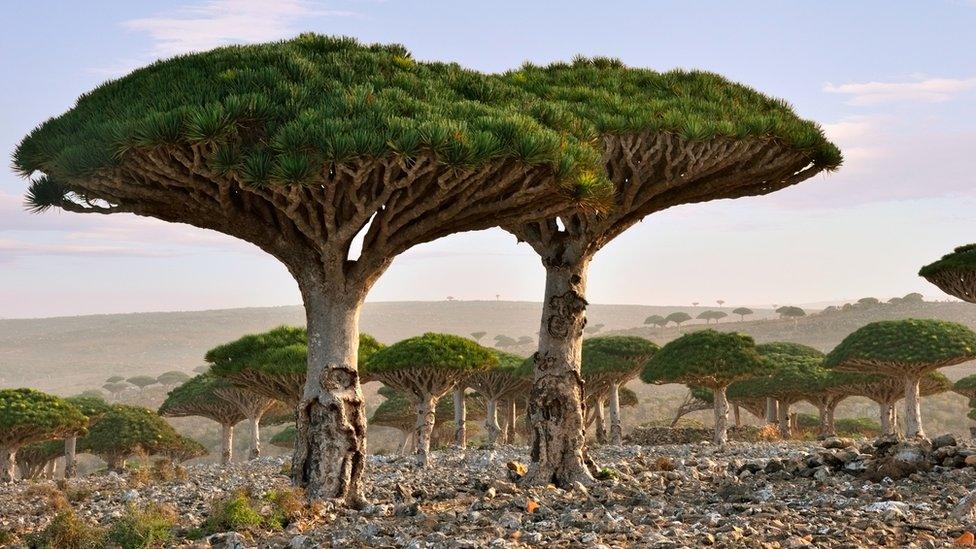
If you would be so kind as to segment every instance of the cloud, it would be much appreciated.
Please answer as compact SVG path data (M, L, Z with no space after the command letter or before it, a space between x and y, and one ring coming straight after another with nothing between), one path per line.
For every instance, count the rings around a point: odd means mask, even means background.
M184 6L175 10L152 17L128 20L122 24L127 29L147 33L154 42L153 55L160 57L167 57L183 53L205 50L229 44L263 42L284 38L296 34L312 18L354 16L354 12L324 9L318 2L303 0L207 0L197 4Z
M976 77L962 79L940 78L917 79L911 82L881 82L849 83L837 85L829 83L824 86L824 92L849 95L848 105L867 106L897 102L918 102L931 103L948 101L959 94L976 89Z
M10 262L14 259L22 257L57 256L95 257L99 256L122 257L169 257L177 254L171 251L152 248L94 245L48 244L6 239L0 239L0 264Z

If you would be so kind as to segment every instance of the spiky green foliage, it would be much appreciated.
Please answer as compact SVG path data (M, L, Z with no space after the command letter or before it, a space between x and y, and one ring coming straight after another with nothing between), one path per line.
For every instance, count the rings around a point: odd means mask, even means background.
M581 367L583 375L605 372L627 373L640 368L660 347L656 344L643 338L631 336L606 336L585 339L582 344L582 360Z
M736 381L769 373L770 368L757 351L754 340L750 336L732 332L719 332L712 330L702 330L687 334L667 344L648 360L640 378L647 383L679 383L694 384L712 388L724 387Z
M976 398L976 374L964 377L955 382L952 386L953 391L970 399Z
M141 375L137 376L133 376L125 380L130 384L134 385L142 389L152 385L157 384L157 379L154 377L146 375Z
M976 243L957 247L951 252L945 255L940 259L921 268L919 272L920 277L928 278L938 273L949 271L976 271Z
M850 334L832 351L825 357L825 365L835 369L882 373L901 372L908 373L960 363L976 357L976 333L961 324L938 320L907 319L903 320L874 322L863 327Z
M192 438L183 435L179 435L175 437L167 437L156 446L155 453L169 458L178 463L205 456L209 453L207 449L204 445Z
M0 390L0 448L15 448L29 443L62 438L78 433L83 433L88 425L88 418L76 407L64 399L31 389L22 388Z
M830 372L823 368L821 359L799 355L780 354L764 355L764 358L771 368L769 375L738 381L729 386L728 395L729 399L771 397L789 403L800 400L806 396L820 392L821 386Z
M469 339L449 334L425 333L424 335L406 339L389 346L373 355L366 363L363 372L369 376L408 369L423 369L474 371L497 365L500 361L494 352Z
M65 399L76 408L89 419L89 424L95 423L108 412L110 406L105 400L100 397L88 396L75 396Z
M781 354L821 359L825 356L824 353L812 347L798 343L788 342L771 342L757 345L757 350L761 355L766 356Z
M689 390L693 398L709 404L714 403L714 394L712 390L708 388L697 385L688 385Z
M666 325L668 321L664 317L660 315L649 315L644 321L644 324L647 325L662 326Z
M619 405L622 407L635 407L639 405L639 399L636 392L626 387L620 387L619 392Z
M110 462L140 452L155 454L164 449L166 444L178 438L178 433L161 417L152 411L141 407L114 404L98 423L92 426L87 435L78 441L78 451L96 454Z
M234 387L225 379L207 373L197 375L169 392L166 399L158 410L160 415L173 417L196 416L206 417L224 425L233 425L245 419L245 414L236 404L226 400L219 395L220 390Z

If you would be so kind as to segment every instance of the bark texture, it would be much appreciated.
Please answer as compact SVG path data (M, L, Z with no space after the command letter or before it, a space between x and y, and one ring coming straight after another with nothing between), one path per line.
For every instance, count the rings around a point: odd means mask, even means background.
M249 460L257 459L261 453L260 430L260 416L251 416L249 419L250 428L252 437L251 440L251 446L249 452Z
M767 397L766 400L765 416L765 420L766 424L772 424L777 422L778 414L778 405L777 400L771 397Z
M879 413L882 435L896 435L897 425L896 409L894 402L884 402L879 404Z
M728 429L728 420L729 404L726 395L726 387L718 387L713 390L714 398L714 411L715 429L713 442L718 445L722 445L727 443L728 437L727 433Z
M494 448L498 442L501 432L501 428L498 421L498 401L494 399L488 399L486 406L486 417L485 421L486 441L488 448Z
M0 482L12 482L14 479L16 468L16 448L4 448L0 450Z
M778 403L778 416L777 421L779 434L782 439L787 440L792 439L792 432L790 418L790 403L780 400Z
M919 377L912 376L905 379L905 436L910 439L914 438L925 439L925 434L922 425L920 405L920 400Z
M595 433L596 441L600 444L606 444L608 440L606 424L605 406L603 400L596 400L594 409L595 421Z
M221 463L226 464L230 463L232 459L233 447L233 425L227 424L221 424Z
M453 391L454 417L455 426L454 441L455 447L463 449L466 447L466 417L465 388L459 384Z
M429 395L417 403L417 418L416 429L417 451L418 463L420 467L426 468L430 466L430 456L431 434L434 428L436 407L437 400L433 396Z
M75 478L77 475L77 461L76 457L77 447L77 436L70 436L65 439L65 469L64 474L65 478Z
M622 430L620 412L619 392L620 384L614 382L611 386L608 401L608 406L610 429L609 442L614 445L622 445Z

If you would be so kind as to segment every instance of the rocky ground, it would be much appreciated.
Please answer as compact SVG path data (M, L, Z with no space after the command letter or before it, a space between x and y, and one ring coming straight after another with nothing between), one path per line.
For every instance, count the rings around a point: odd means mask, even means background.
M64 493L78 515L93 524L108 524L125 512L126 507L150 502L172 504L179 509L176 546L191 547L618 547L864 547L868 546L941 547L971 540L976 524L963 497L976 487L976 447L940 438L931 445L917 446L885 441L876 444L835 439L822 443L731 443L721 448L705 443L658 446L608 446L592 450L592 456L602 467L601 480L589 487L520 489L511 481L518 462L526 462L525 448L435 452L434 468L418 471L409 457L372 456L369 470L368 497L376 503L359 512L319 505L310 516L277 531L253 529L234 534L225 532L194 540L185 539L209 514L213 503L241 488L256 494L288 486L281 458L265 458L248 464L188 466L185 479L149 482L130 474L93 476L71 481L59 492L52 481L22 482L0 487L0 531L13 532L8 542L15 545L51 520L51 494Z

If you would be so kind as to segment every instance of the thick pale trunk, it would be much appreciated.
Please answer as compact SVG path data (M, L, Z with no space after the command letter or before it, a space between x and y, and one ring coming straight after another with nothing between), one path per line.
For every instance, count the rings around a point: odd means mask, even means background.
M77 462L76 458L77 436L72 436L65 439L65 478L73 478L77 476Z
M778 403L774 398L768 397L766 399L766 405L765 420L766 424L772 424L777 421L778 413Z
M790 405L783 401L778 401L778 426L780 437L785 440L791 439L792 435L789 412Z
M737 428L742 426L741 419L741 413L739 405L735 404L732 408L733 410L734 424Z
M879 412L882 435L896 435L896 425L895 408L894 403L879 403Z
M917 438L924 439L925 435L921 421L919 377L913 377L906 378L905 385L905 434L907 439Z
M610 443L616 445L622 445L622 431L620 414L619 393L619 383L612 383L608 401L608 406L610 429Z
M332 302L325 298L326 292L335 293L335 288L322 287L317 290L302 289L306 310L308 334L308 373L304 390L297 412L297 432L293 466L294 482L304 488L309 498L315 500L333 499L342 500L354 507L366 505L361 484L366 458L366 435L367 427L364 396L361 389L357 365L359 332L358 325L361 300L358 296L342 302Z
M825 422L821 426L821 436L826 437L836 436L835 419L835 415L836 409L840 402L840 399L830 398L827 403L825 413Z
M454 442L455 446L462 449L466 447L466 410L464 388L460 385L453 390L454 416L455 427Z
M594 406L594 413L596 426L595 431L596 441L601 444L606 444L608 439L607 435L605 411L605 406L603 400L597 400Z
M565 488L578 481L588 484L594 480L588 468L585 446L584 413L584 385L580 371L582 333L586 323L585 312L587 303L585 299L587 258L568 265L546 264L547 276L538 350L534 357L535 367L528 413L532 427L531 462L524 484L552 484Z
M255 416L250 418L249 418L251 434L251 445L249 453L249 459L251 460L259 458L261 452L260 435L260 416Z
M509 423L508 428L508 444L516 444L517 422L517 410L516 401L513 399L507 402Z
M13 447L0 449L0 471L0 482L12 482L14 479L16 468L16 456L17 448Z
M505 401L500 400L498 403L500 418L501 416L500 422L501 430L499 438L499 442L502 444L508 444L509 440L511 421L507 404Z
M432 396L428 395L417 404L417 416L416 433L418 464L425 468L430 466L430 460L429 456L430 450L431 434L433 430L435 421L436 399Z
M494 448L501 433L501 429L498 420L497 406L498 401L494 399L488 399L486 406L486 417L485 422L486 440L488 448Z
M220 448L221 454L221 464L229 464L232 458L233 442L233 425L223 424L225 425L221 425L221 444Z
M721 387L713 390L714 398L714 416L715 430L713 440L714 443L720 445L727 443L728 419L729 406L726 394L726 387Z

